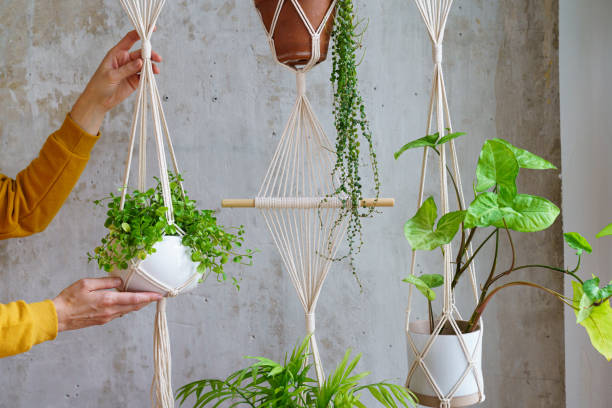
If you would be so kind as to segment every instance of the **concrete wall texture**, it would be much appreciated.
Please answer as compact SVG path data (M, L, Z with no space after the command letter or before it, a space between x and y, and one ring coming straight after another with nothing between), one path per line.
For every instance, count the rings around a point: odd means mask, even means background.
M398 282L408 272L410 251L402 233L402 225L415 210L418 185L418 153L395 163L391 154L405 142L423 135L432 69L430 44L415 5L408 1L359 1L359 13L370 20L365 42L366 58L360 68L361 88L366 99L381 166L384 195L397 198L397 206L365 222L366 244L358 260L358 269L365 288L362 294L345 264L335 264L323 291L318 308L318 334L325 367L330 371L348 347L365 353L359 368L372 371L371 379L391 379L401 384L407 372L403 322L408 288ZM273 62L257 13L247 0L167 2L152 44L165 58L158 80L189 193L204 207L218 209L222 197L250 197L257 191L295 98L294 77ZM446 79L455 129L470 133L458 146L465 185L469 187L483 139L500 136L560 164L558 73L558 2L554 0L456 1L448 26L445 50ZM32 159L48 134L59 126L106 50L131 28L117 0L64 1L3 0L0 6L0 169L12 177ZM221 377L246 364L242 355L264 355L279 360L304 333L303 315L292 286L261 217L255 211L224 210L219 213L224 224L246 224L249 245L261 249L254 267L243 269L242 291L238 295L230 285L209 281L196 291L169 301L169 324L172 335L174 385L178 386L199 378ZM37 346L28 353L0 361L0 408L147 406L152 366L153 306L104 326L61 334L56 341ZM94 265L87 265L85 253L96 245L103 233L104 212L90 203L120 186L132 108L128 101L109 115L103 126L103 135L80 182L49 229L35 237L0 242L0 302L22 299L32 301L53 297L65 286L85 276L103 276ZM565 404L563 311L557 302L536 292L516 289L501 294L485 315L484 369L487 397L483 407L559 407ZM563 265L560 219L548 232L516 238L521 259ZM309 74L309 96L328 134L333 137L328 62ZM521 191L541 194L559 204L561 196L560 178L553 172L530 172L520 177ZM538 272L529 277L558 291L564 286L560 277ZM418 267L427 272L441 271L439 256L421 255ZM469 315L470 296L466 286L459 295L459 306ZM437 178L432 177L426 193L437 194ZM414 317L425 317L425 305L415 305ZM482 276L488 267L485 261L478 267Z
M592 1L587 8L568 0L561 0L560 5L560 65L561 125L563 160L563 195L564 229L568 231L581 231L593 244L593 254L584 260L584 270L598 274L603 282L612 281L612 272L609 266L612 261L611 242L608 238L595 239L595 234L611 221L609 204L612 200L612 191L607 177L600 176L610 174L612 167L609 157L612 153L612 141L607 133L612 123L608 99L612 86L607 79L612 69L612 51L608 45L612 39L612 28L606 23L612 15L612 3L604 0ZM567 309L565 318L566 362L566 384L567 406L572 407L582 406L594 408L604 408L609 406L612 399L612 387L611 382L612 366L593 349L584 330L576 325L573 312ZM575 263L575 255L566 248L566 266ZM572 294L571 283L566 281L566 294Z

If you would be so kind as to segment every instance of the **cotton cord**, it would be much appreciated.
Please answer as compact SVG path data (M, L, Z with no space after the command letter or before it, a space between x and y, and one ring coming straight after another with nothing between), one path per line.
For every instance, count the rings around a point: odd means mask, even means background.
M474 376L478 389L478 402L485 401L484 389L478 367L475 363L476 353L482 341L483 331L482 319L479 323L480 327L476 349L469 350L462 332L454 316L460 317L452 291L453 271L452 247L450 243L444 246L444 265L443 269L444 283L443 291L444 293L442 314L439 318L430 337L423 348L419 350L411 336L410 321L413 287L409 288L408 305L406 312L406 331L409 347L414 354L414 361L409 370L406 382L407 388L416 370L420 370L430 384L440 403L440 408L450 408L455 394L468 375ZM443 44L445 29L453 0L414 0L427 28L432 45L432 55L434 70L427 122L426 134L433 134L434 113L436 129L441 136L452 132L452 126L442 67L443 57ZM447 324L451 326L466 358L466 370L449 392L443 393L426 364L426 358L441 331ZM440 205L442 214L449 213L449 202L447 165L449 152L454 177L460 193L459 198L461 207L466 209L454 140L449 142L449 149L444 146L439 147L438 171L440 176ZM426 173L429 149L425 146L422 159L420 185L417 202L418 208L422 205L425 191ZM473 261L469 268L469 274L475 301L478 302L478 290ZM410 267L412 275L416 270L416 252L413 249ZM470 244L467 251L469 257L473 252Z
M128 188L135 144L138 138L138 167L137 188L141 191L146 191L147 171L147 140L148 136L147 121L149 111L153 124L153 132L156 149L161 189L164 205L167 209L166 218L170 225L174 225L174 215L166 156L166 144L175 175L180 173L154 73L151 58L152 51L151 38L158 18L166 0L120 0L122 6L126 12L141 39L141 56L143 60L138 90L133 112L128 153L125 165L121 196L120 209L124 208ZM152 407L157 408L174 408L171 374L171 350L166 315L166 299L162 298L157 304L154 332L154 374L151 390ZM124 284L124 290L130 290L134 278L138 276L149 285L157 289L167 297L175 297L201 277L196 272L184 284L176 288L168 286L146 273L141 267L141 261L130 262L127 278ZM180 185L181 193L184 197L182 182ZM179 235L184 233L176 226Z
M318 382L322 385L326 380L316 339L315 310L320 293L347 227L346 217L339 219L341 208L354 203L334 195L335 189L332 174L334 159L334 148L324 132L306 95L306 73L320 60L320 35L332 14L336 1L332 5L318 28L313 27L297 0L279 0L268 35L271 48L275 53L273 36L283 4L294 7L312 38L312 57L304 67L298 68L289 67L296 73L297 98L287 124L283 132L255 201L255 205L262 213L305 313L306 331L310 336L310 347Z

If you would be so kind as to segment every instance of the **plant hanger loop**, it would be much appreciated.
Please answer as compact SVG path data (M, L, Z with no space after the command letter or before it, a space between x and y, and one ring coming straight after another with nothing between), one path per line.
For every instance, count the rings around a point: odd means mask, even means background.
M452 288L453 274L452 244L448 243L443 248L444 259L443 274L444 280L442 313L424 346L419 350L411 333L411 322L410 318L413 289L412 284L409 289L408 306L406 310L406 331L409 348L415 356L405 383L408 388L418 369L434 391L436 397L426 396L428 406L433 406L435 399L441 408L454 406L454 398L462 399L461 406L474 404L485 400L484 389L479 368L475 363L476 353L481 344L483 332L482 319L479 323L480 327L475 348L471 351L467 344L465 337L454 316L461 317L456 306ZM431 134L435 115L435 125L440 138L453 132L442 67L443 57L443 43L445 30L453 0L414 0L426 26L432 45L432 56L434 67L432 86L427 119L427 134ZM446 326L451 328L458 341L460 348L466 359L466 369L449 390L442 390L424 360ZM450 140L448 153L444 145L439 146L438 170L440 177L440 199L442 215L449 213L448 175L447 170L448 155L450 151L450 160L454 177L459 191L459 206L465 209L465 201L454 141ZM423 153L417 207L423 204L429 148L425 147ZM455 395L468 376L473 376L478 390L477 394L465 397L455 397ZM468 268L474 297L478 303L478 289L473 262ZM413 248L410 267L411 274L415 276L416 266L416 252ZM471 243L467 249L468 257L473 253Z

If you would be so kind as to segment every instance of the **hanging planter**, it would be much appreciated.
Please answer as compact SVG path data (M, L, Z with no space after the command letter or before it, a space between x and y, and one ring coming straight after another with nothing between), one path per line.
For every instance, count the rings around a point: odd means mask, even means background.
M436 340L430 344L431 333L428 321L414 321L409 324L410 337L413 343L408 340L408 368L415 371L407 387L417 396L420 406L439 407L441 402L427 375L434 379L437 387L442 395L453 395L450 401L452 407L461 407L473 405L479 402L479 384L483 383L481 366L482 356L482 331L479 329L470 333L463 333L463 339L456 335L452 329L446 328L441 331ZM419 363L417 358L418 350L423 350L422 363ZM457 321L459 328L465 330L467 322ZM417 363L421 369L416 370Z
M283 0L255 0L255 5L261 15L262 20L267 31L275 34L271 35L271 44L280 63L295 67L307 65L313 56L313 47L317 46L313 41L310 31L304 23L299 13L303 12L311 27L318 28L324 21L334 1L330 0L300 0L301 10L296 9L289 0L282 6L275 21L278 2ZM320 35L320 41L318 45L318 55L314 63L318 64L326 59L334 21L333 13L323 26Z
M194 289L210 272L214 272L219 280L226 280L224 265L230 261L249 264L252 257L252 251L237 252L243 243L243 227L231 229L219 225L213 211L197 209L196 202L190 199L182 190L182 179L171 174L169 178L170 192L174 214L172 223L168 223L161 183L145 192L135 191L131 194L125 194L123 205L121 197L111 194L108 200L107 218L105 225L109 231L89 259L97 261L100 268L115 276L122 277L125 291L151 291L167 296ZM232 278L236 286L239 280ZM101 201L97 201L97 205L103 205Z

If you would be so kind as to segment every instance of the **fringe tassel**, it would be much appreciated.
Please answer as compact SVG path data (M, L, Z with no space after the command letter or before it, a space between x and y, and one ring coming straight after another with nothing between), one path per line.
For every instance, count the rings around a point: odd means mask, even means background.
M152 408L174 408L174 400L172 388L171 373L171 351L169 335L166 316L166 299L164 298L157 302L157 307L154 332L154 358L155 370L151 389Z

